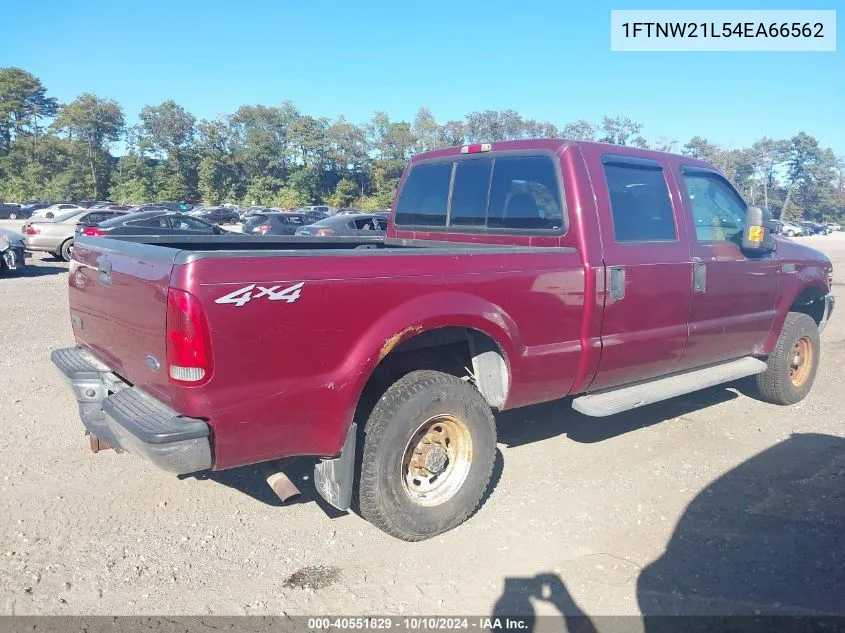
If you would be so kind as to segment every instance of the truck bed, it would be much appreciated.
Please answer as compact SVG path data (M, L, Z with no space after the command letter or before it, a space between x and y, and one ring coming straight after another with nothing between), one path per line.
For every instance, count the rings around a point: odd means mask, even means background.
M76 340L126 382L151 395L182 416L207 420L212 430L216 469L290 455L333 455L339 449L364 384L381 360L403 341L421 332L442 329L453 335L473 330L498 343L515 379L508 390L508 407L564 396L579 371L586 276L580 252L568 247L540 247L406 239L319 238L226 236L125 239L82 237L76 242L70 278L70 312ZM207 320L214 365L207 383L184 386L169 381L166 361L168 296L173 291L188 293L199 302ZM249 433L235 432L248 424Z

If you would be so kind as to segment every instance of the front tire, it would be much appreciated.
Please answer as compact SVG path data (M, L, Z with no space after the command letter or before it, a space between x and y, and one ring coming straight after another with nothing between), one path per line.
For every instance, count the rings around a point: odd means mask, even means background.
M362 516L377 527L394 536L407 541L420 541L452 529L466 520L478 507L489 484L495 459L496 445L495 423L489 406L475 388L461 379L437 371L414 371L395 382L379 400L366 423L359 486L359 507Z
M803 313L792 312L788 313L774 351L767 360L768 369L757 376L757 386L763 400L774 404L785 405L794 404L804 399L812 387L817 371L820 358L820 339L817 325L811 317Z

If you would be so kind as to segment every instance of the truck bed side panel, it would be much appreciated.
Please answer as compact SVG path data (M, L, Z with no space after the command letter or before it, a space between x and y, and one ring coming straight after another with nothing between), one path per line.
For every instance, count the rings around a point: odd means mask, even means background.
M208 418L214 434L215 468L224 468L288 455L307 454L333 455L339 450L360 393L376 365L399 342L418 333L444 326L470 327L485 332L499 344L508 361L511 383L505 408L566 396L578 371L581 349L580 333L584 299L584 272L580 255L575 249L503 249L496 253L417 251L361 251L330 256L212 257L175 266L172 283L198 296L206 308L214 345L215 369L211 381L203 387L178 390L176 407L182 414ZM299 298L273 300L261 288L277 293L303 282ZM222 297L254 285L249 300L239 306L229 300L216 303Z

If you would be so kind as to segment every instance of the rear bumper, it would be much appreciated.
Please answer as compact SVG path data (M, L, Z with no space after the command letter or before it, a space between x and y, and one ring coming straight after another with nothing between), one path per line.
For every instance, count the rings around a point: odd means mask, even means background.
M60 238L52 236L25 235L24 240L26 250L33 251L44 251L51 252L57 250L65 239L68 239L68 235Z
M818 327L819 332L823 331L829 321L830 318L835 307L835 299L834 294L828 293L824 298L825 303L823 315Z
M53 351L51 360L71 386L78 403L81 420L87 431L114 447L143 457L162 469L179 474L190 473L209 469L212 465L209 427L205 421L181 416L175 411L139 389L126 384L106 366L83 348L73 347Z

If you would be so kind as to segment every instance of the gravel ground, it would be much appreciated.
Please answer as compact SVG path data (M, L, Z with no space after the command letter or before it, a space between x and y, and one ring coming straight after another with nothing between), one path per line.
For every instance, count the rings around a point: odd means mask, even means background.
M419 544L408 544L388 537L356 516L327 510L310 489L307 464L289 471L305 492L299 504L281 506L254 467L179 479L127 454L89 453L71 394L48 360L50 351L73 343L67 312L66 264L36 254L24 275L1 279L0 436L0 614L444 614L539 613L636 614L640 612L845 612L845 444L843 371L845 362L845 321L839 314L823 334L822 364L814 391L807 400L791 408L777 408L749 398L744 384L721 387L604 420L579 416L567 400L499 415L500 452L493 490L482 509L458 530ZM845 272L845 233L799 240L823 249Z

